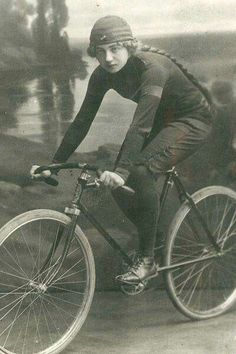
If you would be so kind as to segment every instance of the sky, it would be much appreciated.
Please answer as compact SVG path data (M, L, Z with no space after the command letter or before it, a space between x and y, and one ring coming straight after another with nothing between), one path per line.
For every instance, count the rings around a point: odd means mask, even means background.
M117 15L123 17L127 20L131 27L135 36L150 35L159 35L173 33L225 31L236 31L236 22L235 18L236 8L236 0L65 0L69 10L70 19L66 29L70 38L88 38L90 33L91 28L96 20L101 17L107 15Z

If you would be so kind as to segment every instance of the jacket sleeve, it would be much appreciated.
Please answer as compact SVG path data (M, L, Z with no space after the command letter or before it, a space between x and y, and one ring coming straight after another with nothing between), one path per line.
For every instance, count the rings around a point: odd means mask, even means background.
M87 92L81 107L78 113L66 132L62 141L60 145L53 158L53 163L60 162L65 162L71 155L81 143L86 136L93 121L99 108L104 96L106 89L103 87L99 87L99 81L95 74L91 76L88 87Z
M129 174L129 168L137 162L144 143L145 139L150 133L152 129L156 113L161 99L163 88L167 79L168 75L165 69L153 66L149 68L143 73L141 78L140 95L139 101L131 124L121 148L118 160L116 165L115 172L122 176L126 180Z

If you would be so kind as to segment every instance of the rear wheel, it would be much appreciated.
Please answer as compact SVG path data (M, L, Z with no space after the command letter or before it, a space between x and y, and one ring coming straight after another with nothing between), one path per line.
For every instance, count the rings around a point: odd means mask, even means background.
M66 347L79 331L87 316L93 298L95 283L95 269L93 255L89 243L81 230L77 225L68 254L59 272L48 287L46 281L54 265L60 259L64 241L62 232L62 239L52 259L48 262L47 267L41 270L53 242L70 222L70 218L65 215L55 211L42 209L30 211L19 216L7 223L0 231L0 348L4 353L41 354L58 353Z
M165 256L165 266L171 266L180 262L193 261L197 259L216 255L213 258L196 263L190 263L166 272L167 288L171 299L175 306L185 315L193 319L204 319L216 316L221 314L228 310L233 304L236 298L236 193L232 190L228 188L219 186L211 186L197 191L192 197L197 207L200 211L209 229L215 240L222 250L218 255L208 238L199 220L187 200L180 208L171 224L167 240Z

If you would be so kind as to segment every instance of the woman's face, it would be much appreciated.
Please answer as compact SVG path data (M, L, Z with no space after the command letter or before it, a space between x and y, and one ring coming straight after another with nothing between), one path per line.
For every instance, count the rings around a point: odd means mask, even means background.
M119 71L124 67L127 62L129 55L128 50L123 46L119 44L115 43L110 43L112 44L106 44L97 46L96 49L96 57L100 64L103 69L110 73L115 73Z

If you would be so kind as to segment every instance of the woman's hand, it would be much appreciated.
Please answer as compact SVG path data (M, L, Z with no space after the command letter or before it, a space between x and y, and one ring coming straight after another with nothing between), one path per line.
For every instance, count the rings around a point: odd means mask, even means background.
M41 166L38 165L34 165L31 167L30 174L33 179L35 179L39 178L44 177L46 178L51 176L51 172L48 170L46 170L42 172L39 174L35 174L35 170L39 167Z
M124 185L125 183L125 182L122 177L121 177L117 174L113 172L108 171L104 171L101 175L99 179L104 185L110 187L111 189L115 189Z

